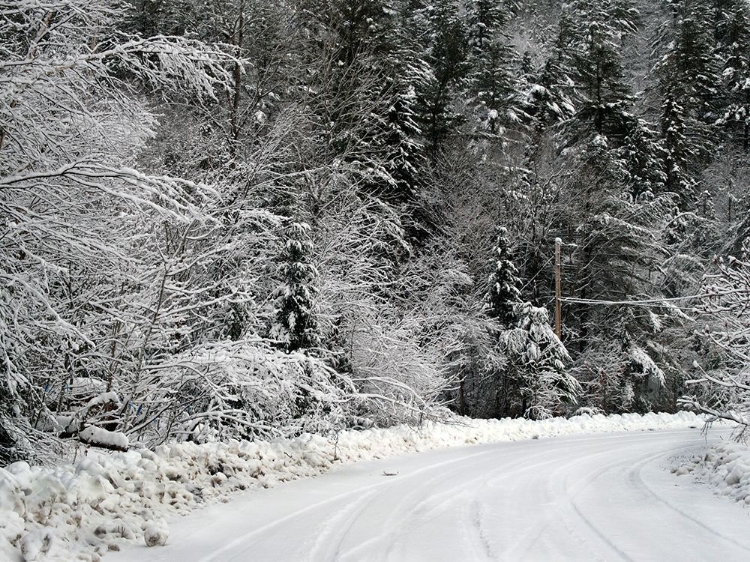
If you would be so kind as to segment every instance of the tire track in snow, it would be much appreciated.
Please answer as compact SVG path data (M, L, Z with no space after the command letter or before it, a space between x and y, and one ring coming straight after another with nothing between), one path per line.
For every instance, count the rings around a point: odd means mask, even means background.
M575 458L570 461L555 467L544 484L552 513L548 514L525 534L522 539L504 552L504 559L510 561L523 560L527 558L543 536L545 531L556 525L562 525L571 536L577 537L579 547L584 547L588 554L588 559L606 561L614 558L627 562L632 562L633 558L629 555L589 517L582 512L575 498L595 481L615 468L629 462L619 459L601 466L598 459L612 455L610 450L597 453ZM639 450L642 442L651 442L654 438L646 434L640 439L635 438L623 450ZM576 475L578 483L571 487L569 481L571 475ZM659 453L648 458L663 458L665 453ZM595 469L585 471L588 465L593 465Z
M533 550L542 540L546 531L557 526L564 527L568 535L576 537L578 546L583 547L588 555L587 560L596 560L601 561L612 560L612 554L622 561L631 562L629 558L607 539L603 537L584 519L584 531L593 531L595 542L603 542L609 556L602 555L601 549L591 544L591 532L586 533L588 537L581 533L580 525L576 525L579 519L571 508L569 494L573 493L567 485L567 477L577 466L590 463L595 459L608 455L608 452L602 452L583 458L577 458L563 464L557 459L550 460L547 464L555 465L547 479L538 485L544 490L546 499L545 504L549 509L542 520L538 522L530 529L514 544L502 553L502 560L514 561L528 559L532 554ZM609 467L601 469L596 472L606 472Z
M307 562L327 561L333 561L338 559L342 543L350 529L355 525L360 516L372 502L377 494L377 490L370 490L360 497L344 506L344 508L325 520L323 525L323 529L316 534L315 542L306 558Z
M467 470L466 466L459 466L447 472L443 472L420 483L418 487L406 493L395 507L389 510L388 522L375 537L345 552L340 559L343 562L350 560L354 562L361 559L362 554L369 551L368 561L373 555L373 548L379 546L379 554L374 559L381 561L396 559L408 560L408 558L397 558L397 552L402 538L407 537L428 518L451 505L468 490L477 487L477 483L497 478L496 473L502 471L507 472L499 478L505 479L510 478L525 470L533 469L547 461L530 465L529 460L548 455L550 451L543 451L509 464L503 464L489 471L480 467L480 474L463 483L435 494L435 490L442 482L451 481L457 475ZM476 459L468 457L462 461L462 465ZM489 451L488 454L496 454L496 451Z
M711 526L704 523L688 512L676 506L662 495L659 494L647 484L642 475L644 467L653 462L662 455L655 455L650 458L643 461L634 467L629 471L628 478L631 484L645 492L656 501L662 504L703 531L715 537L718 537L725 541L731 543L746 553L747 559L750 560L750 547L741 543L732 537Z
M373 538L345 552L342 556L341 561L349 560L356 561L363 552L369 551L373 555L372 549L378 547L379 554L375 559L385 561L392 557L401 537L406 536L426 517L446 503L450 503L450 496L454 496L459 488L454 488L434 495L435 488L441 483L454 477L467 469L463 465L446 472L440 473L422 482L418 486L407 492L389 512L389 518L382 530ZM471 484L470 482L458 487L463 488Z
M434 464L414 471L410 473L396 478L375 483L365 487L338 494L295 511L244 534L228 542L221 548L209 555L201 558L196 562L212 562L216 560L225 561L224 554L242 545L252 546L252 540L257 538L278 527L289 523L297 518L307 516L319 509L328 507L340 500L360 495L364 492L390 486L405 479L417 478L424 473L429 472L441 467L463 462L467 460L492 454L494 450L486 450L479 452Z
M676 487L677 479L656 471L658 463L673 454L703 446L703 440L685 431L548 439L481 446L481 450L445 450L367 463L260 494L242 506L249 513L247 525L230 525L231 533L208 537L194 551L209 553L191 558L190 546L183 533L178 543L140 557L165 562L208 561L307 562L507 562L664 560L741 561L750 559L747 518L733 517L743 509L712 495L707 489ZM382 478L383 468L401 472L398 476ZM715 529L717 519L726 523Z

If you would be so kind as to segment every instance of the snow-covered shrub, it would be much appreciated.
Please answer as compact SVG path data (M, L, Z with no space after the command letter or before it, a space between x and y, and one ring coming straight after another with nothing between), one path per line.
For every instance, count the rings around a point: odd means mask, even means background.
M363 399L362 414L378 424L388 425L397 422L417 422L424 418L443 414L440 404L445 397L444 391L455 379L445 363L458 331L454 329L460 322L459 288L472 281L452 258L446 258L445 248L428 248L405 264L399 264L401 257L410 251L398 214L377 199L362 197L339 176L331 179L342 184L331 203L325 227L314 231L317 254L315 264L320 273L318 300L320 328L338 370L350 373Z
M237 438L292 436L307 432L326 434L349 426L359 400L351 379L333 370L321 360L298 353L281 352L260 341L228 341L202 345L174 357L147 370L141 383L139 394L130 396L121 412L119 426L132 440L154 445L170 439L189 439L198 441Z
M234 59L219 49L187 38L158 36L149 39L118 32L126 6L101 0L67 0L56 2L12 2L0 9L0 73L0 192L0 422L7 440L15 450L38 427L55 426L52 412L68 412L77 406L67 393L80 378L108 386L121 373L137 376L140 366L155 354L150 336L159 332L161 306L167 283L165 261L179 236L202 236L218 222L204 213L204 202L217 199L214 189L177 178L136 170L138 155L154 133L157 121L147 102L134 92L141 84L198 100L212 97L231 80L225 64ZM193 303L219 300L205 286L203 292L192 291ZM172 275L172 291L180 281ZM24 437L12 437L18 428Z
M743 243L744 259L731 258L717 260L717 272L706 276L704 280L702 314L706 322L706 331L701 335L713 351L702 363L695 361L694 366L698 376L687 384L692 386L693 394L684 398L682 402L715 417L732 420L742 427L739 437L745 437L750 428L750 238Z
M441 371L442 353L438 346L421 347L418 336L423 327L419 318L410 317L400 318L396 310L384 308L380 310L369 315L361 314L356 317L350 331L351 354L349 359L353 378L362 397L366 399L365 409L379 425L388 425L394 421L409 422L419 422L425 417L434 415L434 409L446 384Z
M160 546L164 546L166 543L169 536L169 532L168 527L164 519L160 518L158 519L144 524L144 540L147 547Z

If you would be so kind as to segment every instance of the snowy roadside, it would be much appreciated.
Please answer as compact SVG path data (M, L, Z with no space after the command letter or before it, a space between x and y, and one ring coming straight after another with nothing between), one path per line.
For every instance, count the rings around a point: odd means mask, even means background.
M691 475L696 482L707 484L715 489L716 493L750 506L750 449L746 444L730 441L711 446L703 455L693 456L689 459L679 458L674 459L672 472L679 476Z
M362 431L343 431L335 441L313 434L289 440L198 444L186 443L160 446L154 451L140 450L118 453L89 451L88 455L74 463L51 468L30 466L20 461L0 470L0 560L97 560L109 550L119 550L124 543L136 541L159 544L167 540L168 532L165 518L185 514L208 502L227 502L238 492L323 473L335 465L444 447L569 435L700 427L704 421L693 413L683 412L673 415L663 414L596 416L583 415L568 419L558 418L543 421L515 420L461 420L453 424L426 424L418 429L403 426ZM745 460L744 486L750 491L750 460Z

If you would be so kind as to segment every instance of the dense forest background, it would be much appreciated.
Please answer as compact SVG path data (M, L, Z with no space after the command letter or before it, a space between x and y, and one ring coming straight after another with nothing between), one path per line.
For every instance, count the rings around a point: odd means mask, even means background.
M0 461L49 455L66 437L121 448L135 441L150 446L172 439L198 440L284 436L444 417L450 411L477 417L523 416L536 419L571 413L673 411L686 404L747 422L750 354L750 164L750 6L743 0L335 0L29 0L0 3ZM559 340L549 322L554 308L554 239L562 239L563 330Z

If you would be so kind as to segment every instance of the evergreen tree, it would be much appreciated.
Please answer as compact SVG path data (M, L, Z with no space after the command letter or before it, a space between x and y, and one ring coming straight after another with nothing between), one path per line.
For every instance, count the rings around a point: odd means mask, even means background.
M587 0L575 0L569 7L570 15L562 22L567 24L561 28L561 49L567 63L572 81L576 84L578 110L573 126L575 137L588 130L620 139L626 135L626 124L630 116L629 108L633 100L623 75L621 50L623 36L636 30L637 11L623 7L624 2ZM585 126L583 132L579 129L581 125Z
M735 130L739 130L739 134L733 135L735 140L740 140L745 151L750 150L750 9L744 0L726 0L717 7L717 20L716 33L718 44L718 53L721 60L723 80L722 84L724 107L718 122Z
M362 196L377 198L402 213L409 239L423 239L433 224L422 204L421 170L426 166L425 150L419 112L420 96L428 89L432 74L414 34L410 35L400 2L392 0L307 0L308 11L318 18L309 24L315 31L306 56L311 57L308 65L319 69L308 78L311 106L321 127L316 130L318 144L326 149L323 157L330 163L344 163L358 185Z
M671 65L674 75L672 85L676 90L688 115L703 123L709 124L714 122L719 116L717 112L717 103L720 98L719 86L721 82L717 58L714 53L716 46L711 27L706 23L712 20L709 0L686 0L681 4L679 16L677 20L673 45L662 64Z
M559 209L559 230L574 236L575 248L571 256L572 266L568 276L573 292L583 298L604 300L639 290L651 291L639 282L643 274L656 268L653 238L672 200L667 196L659 196L665 181L662 164L664 153L648 123L632 114L633 97L624 76L621 56L623 36L635 32L639 15L629 2L610 0L603 2L580 0L570 4L562 20L558 42L560 67L575 85L576 114L565 123L564 147L576 147L578 157L570 182L563 192L564 203ZM585 306L569 308L568 323L580 331L579 348L584 351L589 341L590 330L614 334L613 327L599 324L605 319L598 312Z
M667 188L680 196L680 210L692 209L696 195L695 178L709 162L713 152L715 140L714 124L720 116L721 84L714 32L708 22L713 20L709 0L685 0L671 5L674 18L666 52L655 68L662 97L661 125L666 152L665 169L667 176Z
M531 117L536 131L539 135L549 127L565 122L572 118L576 111L571 95L574 83L561 63L559 55L553 54L545 63L538 77L530 73L525 74L526 88L526 103L525 112Z
M431 69L430 79L424 91L420 93L418 116L429 154L434 161L449 135L461 121L461 116L454 108L457 93L463 90L466 77L470 67L468 63L468 42L466 26L460 14L458 0L435 0L431 4L416 11L412 19L412 24L426 39L424 43L425 52L424 57Z
M566 307L566 325L578 332L578 364L601 362L600 353L612 342L627 338L640 348L646 349L653 336L650 318L659 316L658 307L652 314L637 317L638 321L626 322L628 306L596 306L595 301L619 301L630 295L660 295L665 288L662 263L671 252L661 239L659 231L674 203L673 195L650 191L650 186L661 184L658 152L643 160L651 167L652 175L638 167L642 155L649 156L649 150L633 150L627 139L622 147L614 149L605 141L605 137L599 136L592 140L582 157L575 180L565 196L568 204L561 208L563 224L572 224L564 230L575 233L574 246L566 276L566 285L573 294L587 300L593 300L592 305L571 305ZM620 356L621 350L611 349L612 353Z
M468 30L467 29L468 43L473 54L481 55L482 51L491 43L494 37L509 21L513 6L508 4L505 0L465 0L465 8Z
M714 124L720 113L720 78L715 49L714 31L705 23L712 20L709 0L688 0L673 6L674 18L670 41L665 54L654 69L658 77L662 100L660 120L665 151L664 170L667 176L666 189L679 196L679 208L683 211L692 209L697 195L697 177L713 156L715 140Z
M697 151L686 134L687 118L673 91L667 91L662 105L661 120L661 132L664 149L664 169L666 174L665 189L678 195L681 209L686 210L694 201L696 189L695 180L691 171L691 165L697 156Z
M489 316L497 320L502 326L509 327L516 323L515 309L520 300L520 280L517 276L518 272L512 260L507 235L507 229L503 227L496 227L496 244L492 250L495 257L495 268L489 279L490 288L486 298L486 309Z
M314 307L314 298L317 291L314 282L318 274L316 268L309 261L312 247L309 237L310 227L304 223L290 223L286 233L286 241L280 256L279 273L282 279L282 285L277 289L276 312L276 323L272 330L272 334L283 343L287 352L315 348L321 344Z
M637 201L643 198L653 198L654 195L663 192L668 177L663 170L663 160L667 156L658 135L645 120L633 118L626 125L626 135L618 152L626 172L627 188L626 194L630 196Z
M517 326L502 333L501 339L509 359L510 367L516 381L517 396L515 397L517 410L523 417L534 419L544 419L563 412L566 405L573 406L582 390L575 378L567 372L567 365L571 360L569 355L562 342L558 339L549 323L549 315L546 309L532 306L529 302L516 304L515 314L518 319Z
M491 134L498 134L505 125L520 121L522 114L520 97L522 93L519 82L516 62L519 57L510 44L504 28L511 17L510 7L501 2L494 2L487 0L472 0L467 3L467 24L468 62L471 66L467 79L468 90L481 121L485 122Z

